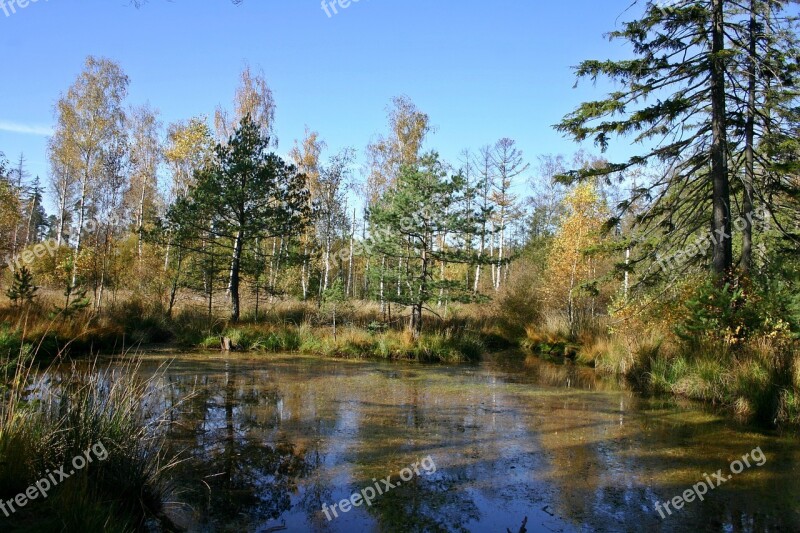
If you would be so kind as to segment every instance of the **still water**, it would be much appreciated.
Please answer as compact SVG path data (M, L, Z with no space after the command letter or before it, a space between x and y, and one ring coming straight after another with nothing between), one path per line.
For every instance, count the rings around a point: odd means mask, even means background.
M287 355L154 354L146 357L140 372L151 375L164 361L171 361L160 382L164 402L178 405L167 428L170 448L185 459L175 471L170 517L191 531L271 532L276 531L518 531L527 516L527 531L800 531L800 439L735 424L714 411L669 399L644 398L609 380L598 378L592 370L553 365L533 359L492 360L473 366L436 366L344 361ZM660 516L654 505L678 496L721 469L725 481L702 497ZM765 460L753 460L737 475L731 475L730 464L757 447Z

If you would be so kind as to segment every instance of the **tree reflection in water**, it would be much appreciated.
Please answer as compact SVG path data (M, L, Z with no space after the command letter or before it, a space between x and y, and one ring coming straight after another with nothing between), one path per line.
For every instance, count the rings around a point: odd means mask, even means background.
M800 460L800 447L796 440L741 428L710 413L669 401L638 396L584 369L529 360L486 362L478 366L406 366L372 362L347 362L287 355L253 359L205 354L180 356L163 377L163 402L177 406L168 430L170 447L185 459L174 472L174 501L187 503L170 507L175 522L193 531L291 531L517 531L526 515L528 531L634 530L679 531L699 529L717 531L798 530L800 515L796 503L800 490L796 467ZM700 505L688 506L668 521L661 521L652 509L653 501L677 495L705 471L721 467L759 444L770 459L763 467L738 477ZM429 454L436 460L436 474L418 476L377 498L370 507L362 505L328 522L321 510L391 474L396 482L400 469ZM140 371L149 375L162 359L155 358L154 365L143 365Z
M307 461L308 451L300 448L280 431L280 400L277 391L256 383L255 375L241 373L233 366L226 363L224 373L220 375L205 375L196 388L192 376L173 376L170 384L179 397L195 390L195 394L182 406L180 418L170 428L169 439L175 452L181 452L184 460L178 468L176 479L183 500L190 504L203 519L226 524L239 520L249 523L276 519L293 506L290 495L297 492L297 482L320 464L318 460ZM313 449L310 457L319 456Z

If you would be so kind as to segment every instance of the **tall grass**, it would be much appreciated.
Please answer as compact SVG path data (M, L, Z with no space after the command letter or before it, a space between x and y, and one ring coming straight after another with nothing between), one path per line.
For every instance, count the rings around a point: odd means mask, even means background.
M600 337L581 347L578 361L595 366L600 372L622 376L638 388L651 392L666 393L710 403L731 410L740 420L761 422L769 424L800 424L800 352L796 343L778 341L768 337L758 337L735 347L722 347L717 343L696 342L689 345L651 333L639 333L638 338L626 338L622 336Z
M779 331L755 334L744 340L722 340L715 334L696 335L689 339L680 338L671 332L669 326L675 317L667 316L663 319L626 316L604 331L599 326L592 331L587 330L577 339L570 338L562 321L557 315L544 313L535 324L527 327L522 346L540 357L562 361L567 358L584 365L595 367L599 372L623 377L637 389L651 393L665 393L705 402L727 409L741 420L776 425L800 425L800 346L797 339Z
M36 373L33 354L23 352L15 364L6 364L2 379L3 395L0 404L0 498L7 500L23 492L46 473L70 464L73 459L99 443L109 452L105 461L96 460L55 487L47 499L33 501L9 518L0 517L3 530L56 531L134 531L153 519L166 520L163 515L163 503L168 488L165 475L173 463L166 460L163 448L164 407L158 404L155 383L160 373L145 381L137 377L138 364L133 356L128 363L114 371L99 369L96 364L83 372L74 367L64 371L53 368L44 374Z
M241 349L268 352L292 352L342 358L381 358L395 360L410 360L424 362L438 362L453 363L478 360L487 348L480 334L463 330L449 329L422 334L416 341L407 331L388 330L381 332L371 332L365 329L351 326L340 328L334 337L332 330L307 324L278 326L267 324L249 324L228 328L221 333ZM210 336L202 343L209 348L219 346L219 336Z

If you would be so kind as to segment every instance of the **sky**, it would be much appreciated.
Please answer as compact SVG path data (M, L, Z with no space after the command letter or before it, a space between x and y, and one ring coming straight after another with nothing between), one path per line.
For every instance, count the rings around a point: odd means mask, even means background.
M455 164L464 148L478 149L505 136L514 139L534 168L538 154L572 153L580 148L551 127L584 100L600 98L609 87L584 81L576 89L572 67L585 59L623 58L622 44L610 43L604 35L632 17L629 0L570 0L558 2L527 0L361 0L325 13L319 0L246 0L237 7L228 0L151 0L138 10L124 0L39 0L13 12L8 0L0 0L0 77L0 150L13 162L24 152L30 173L48 183L47 137L53 126L54 103L78 76L87 55L102 56L116 61L131 79L128 105L150 104L159 110L164 124L200 115L212 116L217 105L231 106L240 70L247 64L264 73L277 101L276 131L282 156L308 128L318 131L329 147L329 154L350 146L362 156L368 142L387 130L386 110L393 96L406 95L429 116L436 131L427 145ZM613 159L630 155L624 140L613 145L608 155Z

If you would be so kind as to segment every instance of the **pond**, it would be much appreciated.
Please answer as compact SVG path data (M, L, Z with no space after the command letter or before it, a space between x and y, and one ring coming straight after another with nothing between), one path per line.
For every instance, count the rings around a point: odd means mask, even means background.
M739 425L711 410L669 399L644 398L588 369L555 365L530 358L491 360L471 366L441 366L334 360L292 355L266 356L208 354L155 354L146 356L140 371L148 376L169 360L160 382L165 403L178 405L167 427L170 449L186 459L174 471L174 494L168 512L174 521L192 531L460 531L517 532L527 517L527 531L800 531L800 441L796 435L783 435Z

